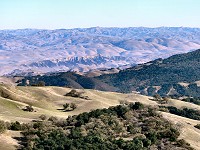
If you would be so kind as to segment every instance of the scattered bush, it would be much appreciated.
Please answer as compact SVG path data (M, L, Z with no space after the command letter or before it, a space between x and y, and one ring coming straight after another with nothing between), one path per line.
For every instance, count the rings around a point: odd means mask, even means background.
M163 97L162 100L164 102L161 102L165 104L168 103L169 99L168 97L167 97Z
M38 86L45 86L45 82L43 81L39 81L37 85Z
M126 100L121 100L118 102L122 105L129 105L130 103Z
M183 101L193 103L199 105L200 105L200 98L199 97L197 98L188 98L182 99Z
M182 147L187 149L190 150L194 150L191 146L190 148L190 144L185 141L184 139L181 139L177 141L177 145L182 146Z
M77 105L74 103L71 103L70 105L70 109L71 107L73 111L75 109L77 108Z
M194 126L195 128L200 129L200 124L198 124Z
M80 98L87 100L89 100L91 99L87 96L85 96L81 95L85 92L80 92L74 89L72 89L69 93L65 94L65 96L69 96L73 97Z
M4 132L5 132L6 128L6 126L5 122L0 120L0 134Z
M139 102L135 102L135 104L130 104L130 107L133 109L137 109L135 110L139 109L143 109L144 107L144 105L143 104Z
M33 112L34 110L34 108L30 105L28 106L27 106L23 109L24 111Z
M156 101L159 101L163 98L158 94L156 94L153 96Z
M54 116L52 116L47 120L52 122L53 122L53 123L58 121L58 118Z
M40 115L39 118L42 120L46 120L47 118L47 116L43 114L44 115Z
M33 128L36 129L42 129L44 126L43 122L36 122L33 124Z
M33 129L25 130L23 133L25 137L26 141L25 148L36 149L93 149L112 149L110 150L123 149L131 150L138 149L151 149L155 146L159 146L161 142L163 149L168 149L168 145L172 149L176 149L176 147L183 147L180 145L178 146L177 139L179 132L173 128L171 124L160 116L156 115L155 109L151 108L147 108L140 103L132 103L127 106L125 105L121 105L113 107L109 107L108 109L99 109L73 116L69 116L66 120L59 121L56 117L51 117L48 119L50 124L46 125L41 122L34 123ZM131 140L122 140L125 138L129 138Z
M65 103L63 106L64 111L65 110L69 108L70 104L69 103Z
M22 128L21 124L17 121L16 122L12 122L10 128L12 130L18 131L22 130Z
M186 117L191 119L200 120L200 111L192 109L185 108L181 109L177 109L176 107L170 106L166 107L164 106L160 106L160 108L167 108L168 109L170 113L185 117Z
M78 90L72 89L69 93L65 94L65 96L78 97L80 97L82 93L77 91Z
M63 109L66 111L72 111L77 108L77 105L74 103L66 103L63 105Z

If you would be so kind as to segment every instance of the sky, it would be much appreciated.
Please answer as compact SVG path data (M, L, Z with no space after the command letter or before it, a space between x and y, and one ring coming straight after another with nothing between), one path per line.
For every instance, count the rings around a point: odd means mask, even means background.
M200 4L200 0L0 0L0 29L13 29L34 28L43 29L84 28L100 26L101 27L159 27L163 26L174 27L200 27L200 15L199 10Z

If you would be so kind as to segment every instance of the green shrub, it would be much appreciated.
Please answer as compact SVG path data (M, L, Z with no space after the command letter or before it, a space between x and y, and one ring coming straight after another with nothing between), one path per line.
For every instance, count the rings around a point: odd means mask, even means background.
M45 82L43 81L39 81L37 85L38 86L45 86Z
M68 93L64 95L66 96L77 97L81 97L82 92L78 92L77 90L73 89Z
M77 105L75 103L71 103L70 106L71 109L73 110L77 108Z
M63 103L63 109L65 110L69 108L70 104L69 103L65 103L64 105Z
M200 124L198 124L194 126L195 128L200 129Z
M113 150L120 149L134 150L147 149L151 148L152 145L157 146L161 143L163 143L163 148L167 148L168 145L172 147L171 149L176 149L177 145L177 137L179 136L179 132L173 128L171 124L160 116L154 114L155 110L152 108L148 108L140 103L134 103L127 105L120 105L107 108L94 110L90 112L85 112L78 115L70 116L65 120L60 121L55 117L50 117L48 123L47 121L34 123L32 128L23 132L26 140L25 143L25 148L33 147L29 149L86 149L93 149L97 150L104 149L109 149ZM128 138L128 140L124 139Z
M47 120L53 122L54 123L58 121L58 118L54 116L52 116Z
M151 140L147 139L144 139L143 142L144 147L149 147L151 144Z
M144 107L144 105L143 104L139 102L135 102L135 104L131 104L130 106L131 108L136 110L139 109L143 109Z
M200 120L200 111L198 110L191 109L187 108L179 109L175 107L171 106L166 107L164 106L160 106L160 108L163 108L161 109L166 108L168 109L170 113L185 117L196 120Z
M10 128L11 130L20 131L22 129L21 125L17 120L16 122L12 122Z
M25 111L32 112L34 111L34 108L30 105L26 106L23 110Z
M47 118L47 116L43 114L44 115L40 115L39 118L42 120L46 120Z
M7 127L6 129L6 125L5 122L0 120L0 134L6 131Z

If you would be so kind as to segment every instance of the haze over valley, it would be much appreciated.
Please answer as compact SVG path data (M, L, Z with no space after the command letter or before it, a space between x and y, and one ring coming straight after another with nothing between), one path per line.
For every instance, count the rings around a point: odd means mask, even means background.
M95 69L115 68L119 67L124 68L130 67L134 65L147 62L159 58L166 58L174 54L189 52L200 48L200 29L198 28L169 27L151 28L138 27L132 28L107 28L96 27L92 28L83 28L69 29L47 30L29 29L13 30L0 30L0 50L1 54L0 59L0 75L18 75L37 74L60 71L62 72L71 70L81 72L86 72Z

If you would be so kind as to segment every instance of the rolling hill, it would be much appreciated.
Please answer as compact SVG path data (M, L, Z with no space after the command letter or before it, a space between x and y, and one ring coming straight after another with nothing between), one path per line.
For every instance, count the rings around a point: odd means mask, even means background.
M93 90L81 89L76 91L82 92L84 96L88 96L90 98L88 100L81 98L77 98L64 95L70 91L71 89L63 87L55 87L51 86L41 87L30 87L32 86L23 87L1 84L0 87L0 101L1 105L0 114L0 120L9 121L16 121L23 122L27 123L33 120L38 120L40 115L44 114L48 117L52 116L56 116L57 118L64 119L68 117L68 116L77 115L84 112L88 112L95 109L100 109L118 105L123 102L140 102L146 105L149 105L156 108L160 104L152 100L152 97L149 97L137 94L132 93L128 94L117 93L113 92L105 92ZM180 132L180 138L184 139L194 148L198 150L199 144L200 130L196 129L193 125L200 124L200 121L177 116L178 115L171 114L167 112L158 112L166 119L176 125ZM1 144L0 148L15 149L13 145L17 145L17 142L10 137L20 137L19 133L11 131L8 131L0 136L5 139ZM181 109L185 107L192 109L200 110L200 106L186 102L178 100L169 99L168 103L164 106L173 106ZM73 111L64 111L61 109L63 104L67 103L73 102L77 104L78 108ZM21 110L28 105L32 105L35 111L31 112Z
M95 89L105 91L115 91L119 92L128 93L134 91L140 92L141 94L154 96L152 95L159 94L162 96L167 96L167 95L179 97L183 96L196 97L200 97L200 89L199 85L200 77L200 49L189 53L175 55L170 57L166 59L158 59L142 64L129 68L122 70L116 70L112 72L111 70L98 71L89 72L81 75L75 72L66 72L60 73L48 74L41 76L31 76L23 77L23 79L18 81L18 85L36 85L40 81L44 81L47 86L65 86L77 88Z
M171 95L184 96L184 95L196 97L200 96L199 92L200 88L198 82L200 79L200 67L199 69L200 63L200 50L195 51L184 54L180 54L172 56L166 59L159 59L143 64L130 68L120 71L119 73L113 74L103 75L96 78L99 80L119 89L121 92L125 92L138 91L143 94L149 95L153 95L157 93L163 96L167 95Z
M120 67L125 65L130 67L133 65L150 61L160 57L165 58L175 54L188 52L200 48L200 28L165 27L155 28L146 28L142 27L134 28L107 28L96 27L92 28L87 28L48 30L27 29L15 30L0 30L0 75L34 75L57 71L64 72L71 70L85 72L95 69L115 68Z

